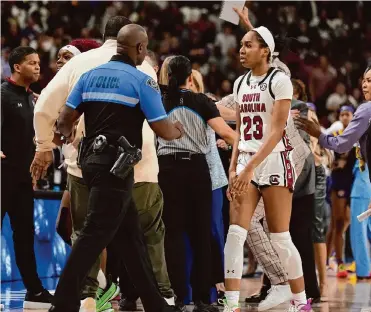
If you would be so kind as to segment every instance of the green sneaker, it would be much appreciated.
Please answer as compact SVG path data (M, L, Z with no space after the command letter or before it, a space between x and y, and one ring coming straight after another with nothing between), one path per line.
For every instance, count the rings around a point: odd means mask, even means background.
M115 312L115 311L112 306L111 302L106 302L101 308L97 308L96 312L97 311L98 312Z
M241 312L241 310L239 306L240 305L237 305L230 307L228 303L226 298L222 298L224 299L218 299L218 303L224 306L223 312Z
M112 300L117 296L118 296L120 292L120 288L114 283L112 282L110 277L108 278L107 279L107 285L105 289L99 288L98 288L96 301L97 311L97 312L104 311L106 310L100 310L105 307L106 303L108 303Z

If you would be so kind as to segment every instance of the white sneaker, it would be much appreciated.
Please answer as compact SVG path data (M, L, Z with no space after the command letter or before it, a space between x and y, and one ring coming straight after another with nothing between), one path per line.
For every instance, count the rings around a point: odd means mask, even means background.
M239 306L239 305L234 306L230 307L228 304L227 299L223 298L225 299L218 299L218 303L224 306L223 312L240 312L241 310Z
M170 298L165 298L164 296L164 300L168 303L167 304L171 306L175 306L175 298L174 297Z
M290 300L292 297L292 293L289 285L272 285L271 289L268 291L268 295L267 296L263 301L259 303L258 307L258 311L264 311L270 309Z
M306 304L300 304L298 305L293 301L290 302L290 306L287 312L298 312L309 311L313 311L311 305L311 299L308 299Z
M96 312L96 302L94 298L91 298L89 297L81 301L81 304L79 312Z

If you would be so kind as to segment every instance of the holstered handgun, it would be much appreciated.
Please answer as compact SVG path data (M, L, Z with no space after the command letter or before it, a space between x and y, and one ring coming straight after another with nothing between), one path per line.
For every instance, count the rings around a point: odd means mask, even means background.
M118 144L119 156L115 163L111 169L110 172L118 178L125 179L137 163L142 159L142 155L141 150L130 144L124 136L121 136L117 142Z

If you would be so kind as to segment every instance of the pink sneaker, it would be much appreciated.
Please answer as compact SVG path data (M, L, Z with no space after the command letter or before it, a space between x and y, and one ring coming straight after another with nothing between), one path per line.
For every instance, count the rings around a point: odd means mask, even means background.
M296 305L294 301L290 301L290 306L287 312L293 312L308 311L312 311L312 307L311 305L312 299L308 299L306 304L302 304Z

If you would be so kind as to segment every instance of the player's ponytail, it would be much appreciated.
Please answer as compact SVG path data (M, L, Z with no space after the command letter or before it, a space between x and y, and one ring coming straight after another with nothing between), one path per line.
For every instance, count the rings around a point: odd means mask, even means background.
M185 84L187 79L192 73L192 68L191 63L189 59L183 56L174 56L170 61L168 67L168 93L170 98L174 99L179 97L179 87Z
M292 43L295 39L295 38L285 36L287 35L285 34L281 35L278 35L274 36L275 44L275 50L273 56L274 57L278 57L276 56L280 55L281 59L289 50Z

